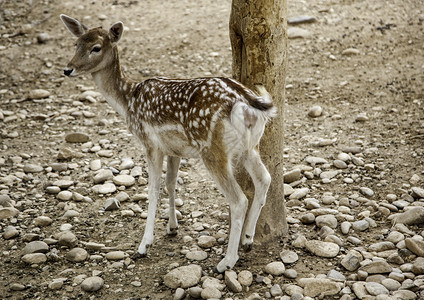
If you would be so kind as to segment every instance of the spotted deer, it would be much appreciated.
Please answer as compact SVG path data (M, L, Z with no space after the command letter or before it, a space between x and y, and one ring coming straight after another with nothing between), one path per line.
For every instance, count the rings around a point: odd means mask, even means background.
M89 29L77 20L62 14L60 18L71 33L78 38L76 44L76 53L64 70L64 74L71 77L89 73L107 101L125 120L130 131L139 141L144 148L148 165L148 214L143 237L136 254L144 256L154 240L154 224L157 204L160 193L160 182L164 157L167 156L167 167L165 183L169 196L169 219L166 232L171 236L177 233L178 226L175 207L175 191L177 175L181 157L192 158L200 158L229 203L231 215L231 225L226 255L217 266L217 271L222 272L233 267L238 259L238 247L241 239L242 246L249 251L252 245L257 221L265 201L271 178L258 153L258 145L267 122L276 112L269 95L264 88L258 88L258 95L233 79L225 78L170 79L161 77L153 78L140 82L127 78L120 67L117 44L123 35L123 22L118 22L112 25L108 31L100 27ZM234 177L234 167L236 163L241 164L251 176L255 190L253 202L248 213L248 201Z

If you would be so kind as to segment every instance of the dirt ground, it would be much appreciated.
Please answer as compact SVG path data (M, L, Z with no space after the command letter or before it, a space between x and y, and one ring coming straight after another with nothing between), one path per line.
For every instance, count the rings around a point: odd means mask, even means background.
M74 53L74 39L60 21L59 14L64 13L79 19L89 26L109 26L120 19L127 27L120 44L121 63L130 77L141 80L154 76L178 77L231 76L231 51L228 33L228 24L231 1L178 0L114 1L11 1L0 0L0 139L0 179L12 174L19 179L11 185L0 182L0 193L9 195L23 214L11 223L7 220L0 220L0 232L10 225L20 228L20 236L0 242L0 294L6 299L74 299L81 298L104 299L126 299L130 298L171 299L174 292L165 286L162 279L174 262L184 266L188 261L179 251L192 248L182 240L186 234L196 238L193 227L198 221L213 235L228 230L227 204L199 163L193 160L183 161L177 193L184 202L178 237L166 237L166 220L158 219L156 223L155 243L148 257L137 261L126 260L123 268L116 268L109 261L72 263L65 259L66 250L58 248L58 259L35 267L26 266L20 259L23 247L34 234L40 239L54 237L62 224L69 223L80 241L102 243L111 249L120 249L131 255L141 240L145 220L138 217L123 217L117 212L102 211L107 196L100 196L92 191L94 173L88 166L97 156L79 144L66 143L64 137L71 132L85 132L93 145L106 143L113 156L109 158L101 158L104 165L113 165L122 158L132 158L148 177L143 153L129 134L122 119L100 98L95 102L78 100L82 91L95 88L90 76L66 79L62 71ZM295 26L309 31L306 37L289 40L285 120L285 166L288 171L298 165L305 165L304 158L310 155L333 161L345 146L361 147L361 156L369 168L350 168L342 172L355 180L347 184L342 178L325 185L318 179L304 181L299 185L311 188L308 197L319 198L329 192L338 199L358 193L360 185L374 190L374 201L384 200L388 194L403 195L414 185L424 186L424 8L420 0L357 1L337 0L297 1L288 2L288 16L313 15L318 21ZM263 274L263 266L278 259L281 249L295 249L289 244L299 232L310 239L319 233L313 225L291 224L288 238L264 247L256 245L250 253L241 253L235 271L250 270L255 276ZM75 180L74 190L92 199L93 203L77 202L71 207L79 212L79 217L63 219L64 205L44 188L57 179ZM338 264L338 259L319 258L302 249L296 249L300 259L293 267L300 277L310 274L325 274ZM82 155L69 160L67 171L24 174L21 167L26 163L33 163L47 168L58 161L57 156L64 146ZM105 288L91 295L82 292L80 287L72 284L72 278L79 274L90 275L97 270L105 280ZM369 244L381 240L392 224L383 217L374 216L378 226L362 233L363 244ZM214 276L213 270L227 246L219 244L216 250L209 250L209 259L199 262L206 274ZM249 291L234 295L226 290L225 297L242 299L254 292L264 295L269 289L265 284L254 282ZM33 224L34 217L47 215L54 220L51 225L40 229ZM125 190L131 198L146 192L145 181ZM50 98L35 100L29 99L30 90L43 89L50 92ZM48 289L49 282L60 277L70 278L60 290ZM306 113L313 104L323 107L323 115L317 118L309 118ZM298 218L304 211L295 206L288 208L289 217ZM22 291L10 291L11 283L22 283L26 288ZM321 139L332 140L329 146L316 147L314 141ZM146 211L145 200L124 202L121 209L135 202ZM294 281L278 276L272 283L286 284ZM416 185L409 181L414 174L422 179ZM192 217L192 211L203 211L202 217ZM350 54L342 53L347 49L358 49ZM354 247L346 242L344 251Z

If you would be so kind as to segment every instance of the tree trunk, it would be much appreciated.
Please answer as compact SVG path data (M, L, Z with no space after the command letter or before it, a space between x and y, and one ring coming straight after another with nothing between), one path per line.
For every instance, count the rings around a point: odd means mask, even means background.
M255 241L262 243L277 239L287 234L286 211L284 197L283 166L283 135L284 115L285 81L287 54L287 0L233 0L230 21L230 36L232 48L233 64L233 78L253 89L255 85L263 85L271 95L279 114L269 122L260 144L260 151L263 161L271 175L272 181L268 194L267 200L257 224L256 230ZM241 186L250 200L253 195L253 185L246 173L239 168L237 178Z

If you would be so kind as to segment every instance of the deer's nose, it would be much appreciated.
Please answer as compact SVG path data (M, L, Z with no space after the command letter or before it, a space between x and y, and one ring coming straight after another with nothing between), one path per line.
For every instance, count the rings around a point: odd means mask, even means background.
M70 76L73 71L73 69L64 69L64 73L66 76Z

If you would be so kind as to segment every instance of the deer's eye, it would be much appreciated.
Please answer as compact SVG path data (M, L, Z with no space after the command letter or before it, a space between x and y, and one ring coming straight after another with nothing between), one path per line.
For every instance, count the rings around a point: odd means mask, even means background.
M101 51L101 47L97 46L96 46L92 48L91 53L96 52L97 53Z

